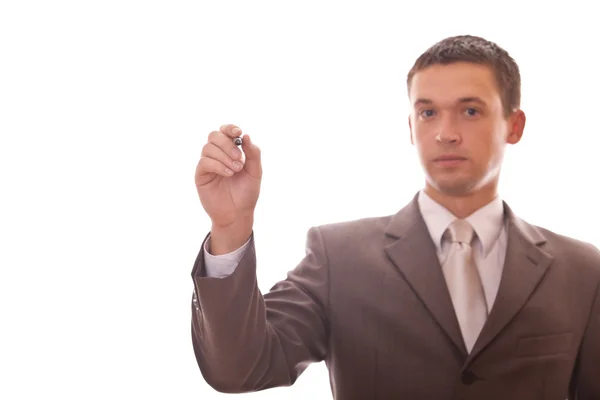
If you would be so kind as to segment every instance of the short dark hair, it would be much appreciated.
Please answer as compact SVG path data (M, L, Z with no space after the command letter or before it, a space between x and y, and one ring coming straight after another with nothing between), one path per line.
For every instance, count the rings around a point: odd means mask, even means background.
M407 75L407 87L410 93L411 84L414 74L430 66L438 64L445 65L457 62L468 62L490 66L495 75L501 98L505 116L509 116L514 110L520 108L521 86L521 79L518 65L508 52L495 43L480 37L469 35L459 35L444 39L431 46L417 60Z

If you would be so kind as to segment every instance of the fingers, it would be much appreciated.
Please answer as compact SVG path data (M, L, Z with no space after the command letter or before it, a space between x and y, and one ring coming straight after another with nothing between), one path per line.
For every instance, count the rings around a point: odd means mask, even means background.
M225 153L234 160L240 160L242 156L242 152L240 150L235 144L233 139L220 131L214 131L209 134L208 141L210 143L212 143L222 150Z
M223 149L213 142L208 142L203 148L202 153L202 157L207 157L211 159L215 160L223 164L223 167L228 168L236 172L241 170L243 166L242 162L238 159L231 156L231 154L227 154ZM238 152L240 150L234 149Z
M244 168L247 173L253 177L260 179L262 176L261 151L259 147L254 144L247 133L243 138L242 149L245 155L245 159Z
M222 176L228 177L232 176L234 172L219 161L208 157L201 157L197 167L197 176L201 176L212 173Z
M260 161L260 150L251 140L250 136L247 133L243 138L242 146L241 147L246 157L246 161L253 160Z
M203 148L201 160L198 166L200 174L213 173L225 176L230 176L234 173L244 170L254 177L259 179L262 175L261 156L260 149L251 140L248 134L242 136L240 128L232 124L221 126L219 131L212 131L208 136L208 141ZM234 140L237 137L242 137L241 149L236 146Z
M242 132L240 128L235 125L231 124L225 124L227 125L222 125L220 128L220 132L232 139L236 137L241 136Z

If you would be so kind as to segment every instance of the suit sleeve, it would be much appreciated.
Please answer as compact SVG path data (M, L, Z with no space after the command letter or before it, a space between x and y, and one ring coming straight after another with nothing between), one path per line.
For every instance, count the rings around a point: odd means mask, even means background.
M318 228L309 228L306 244L306 255L294 269L288 273L287 278L277 283L264 296L258 289L256 275L256 256L253 231L248 247L238 265L230 275L220 278L205 276L204 251L199 253L192 271L194 290L192 305L192 342L196 359L204 379L218 392L239 393L292 385L310 363L322 361L326 356L328 336L328 265L322 238Z
M589 400L600 399L600 284L596 293L595 301L583 341L581 345L575 381L576 400Z

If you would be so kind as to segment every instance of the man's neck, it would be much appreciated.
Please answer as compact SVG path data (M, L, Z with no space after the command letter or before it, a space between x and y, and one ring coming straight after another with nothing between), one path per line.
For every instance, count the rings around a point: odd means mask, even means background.
M488 204L496 198L497 194L497 184L492 184L482 188L475 192L470 193L464 196L454 196L443 193L426 184L424 190L426 194L451 212L458 218L465 218L472 214L476 211Z

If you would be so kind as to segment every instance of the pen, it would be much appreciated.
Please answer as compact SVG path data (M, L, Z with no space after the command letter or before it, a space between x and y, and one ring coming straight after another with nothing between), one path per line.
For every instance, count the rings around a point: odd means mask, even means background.
M235 139L234 137L234 142L236 146L238 146L242 145L242 138L240 137L236 137Z

